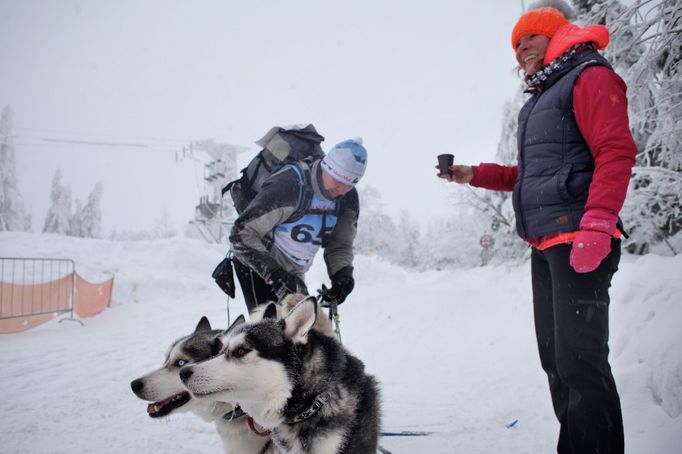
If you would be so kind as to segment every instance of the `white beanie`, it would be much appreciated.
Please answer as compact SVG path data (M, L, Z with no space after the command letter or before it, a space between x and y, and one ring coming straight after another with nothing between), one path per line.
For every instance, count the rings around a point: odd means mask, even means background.
M362 145L362 138L356 138L344 141L336 145L326 154L321 163L322 167L337 181L350 186L355 185L364 174L367 163L367 151Z

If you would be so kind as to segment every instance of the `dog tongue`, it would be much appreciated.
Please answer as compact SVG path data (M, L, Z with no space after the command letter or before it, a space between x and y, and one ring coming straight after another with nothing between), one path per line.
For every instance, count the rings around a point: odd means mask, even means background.
M162 416L170 412L172 409L182 405L188 401L190 396L187 392L183 392L170 397L162 401L152 403L148 405L147 410L149 416L152 417Z

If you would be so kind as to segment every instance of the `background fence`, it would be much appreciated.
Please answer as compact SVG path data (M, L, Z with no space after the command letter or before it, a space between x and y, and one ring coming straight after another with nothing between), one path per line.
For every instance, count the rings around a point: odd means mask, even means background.
M97 314L110 305L113 283L113 279L97 284L87 282L76 273L74 261L69 259L21 258L0 258L0 333L10 333L28 329L66 313L73 319L74 312L80 317L89 317Z

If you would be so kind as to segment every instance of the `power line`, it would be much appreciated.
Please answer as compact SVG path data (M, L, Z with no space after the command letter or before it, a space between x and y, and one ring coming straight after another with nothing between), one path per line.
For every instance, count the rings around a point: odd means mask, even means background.
M102 146L114 146L131 147L146 148L149 146L147 144L133 143L111 142L99 142L82 140L66 139L44 138L41 140L48 142L68 143L73 144L91 145Z
M106 140L111 139L118 140L122 139L127 141L131 140L149 142L164 142L185 143L191 141L191 139L185 138L177 138L141 136L135 135L131 136L118 134L94 133L71 131L48 128L39 128L21 127L15 125L13 130L20 133L17 135L26 136L37 136L54 135L71 137L105 139ZM23 132L28 132L29 134L21 133Z

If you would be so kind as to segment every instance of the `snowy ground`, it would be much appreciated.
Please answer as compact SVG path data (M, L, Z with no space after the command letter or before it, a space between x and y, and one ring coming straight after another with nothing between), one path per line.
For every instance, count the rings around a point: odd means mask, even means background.
M150 242L115 242L18 233L0 233L0 256L24 256L67 257L75 259L78 273L94 282L116 273L112 307L81 325L54 321L24 333L0 336L1 381L5 395L0 401L0 436L2 453L222 453L221 444L213 426L188 413L160 421L146 416L146 404L131 394L129 381L160 365L172 340L191 331L200 317L206 314L216 328L227 326L224 296L209 278L211 270L224 254L222 247L182 238ZM537 357L532 325L529 265L417 273L406 271L368 257L359 257L356 262L357 289L341 309L343 343L366 363L367 369L378 378L382 385L384 430L433 430L432 436L416 438L384 438L381 444L395 453L553 453L558 427L552 412L548 390ZM628 454L679 454L682 437L682 257L642 256L625 256L613 283L611 315L612 366L621 392ZM311 289L324 281L320 259L307 279ZM242 301L232 301L232 318L242 311Z

